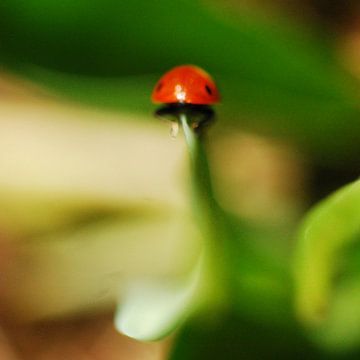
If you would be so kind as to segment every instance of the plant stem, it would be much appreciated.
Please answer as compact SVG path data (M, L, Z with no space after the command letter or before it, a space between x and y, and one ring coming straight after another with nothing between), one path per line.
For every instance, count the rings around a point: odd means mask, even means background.
M231 236L230 229L226 223L226 219L222 210L215 198L208 161L201 135L194 131L191 125L191 118L187 113L183 112L179 114L179 121L183 129L191 160L191 170L193 182L194 215L203 234L204 240L204 251L205 261L211 282L215 286L216 296L219 296L221 301L229 302L232 298L231 273L229 272L230 266L226 263L229 259L228 254L228 247Z

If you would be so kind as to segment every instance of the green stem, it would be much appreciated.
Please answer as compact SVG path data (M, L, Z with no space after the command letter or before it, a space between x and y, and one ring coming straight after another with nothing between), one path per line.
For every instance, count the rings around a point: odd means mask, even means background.
M230 229L226 223L226 219L222 210L215 199L207 156L201 136L191 127L191 120L188 114L184 113L180 113L178 118L183 129L191 160L194 198L194 215L203 233L205 244L204 243L205 262L210 279L220 299L229 303L232 297L231 274L229 271L230 267L227 263L229 259L227 248L231 239Z
M199 135L192 129L190 124L191 122L187 114L182 113L179 115L181 124L183 129L191 160L192 170L192 174L194 179L195 189L195 195L198 205L202 211L201 213L207 213L207 218L214 219L212 218L218 214L219 207L215 199L208 162L203 143Z

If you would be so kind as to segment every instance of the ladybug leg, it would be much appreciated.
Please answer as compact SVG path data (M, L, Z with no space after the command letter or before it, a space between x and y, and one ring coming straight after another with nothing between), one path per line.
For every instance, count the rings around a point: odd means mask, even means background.
M208 127L214 120L215 116L214 117L215 113L214 111L211 107L207 106L199 106L195 108L195 109L197 121L193 122L193 127L195 131L199 136L203 133L204 129Z
M170 134L172 138L176 138L179 131L179 114L183 112L184 108L183 107L178 105L179 104L168 104L161 107L155 111L155 115L160 118L164 118L171 122Z
M201 136L205 128L213 122L214 118L214 111L211 107L204 105L180 104L175 103L173 104L167 104L161 107L155 111L155 116L162 118L166 118L173 122L172 129L172 133L177 133L176 128L177 130L179 119L180 114L186 114L191 120L191 126L194 130L195 133L199 136Z

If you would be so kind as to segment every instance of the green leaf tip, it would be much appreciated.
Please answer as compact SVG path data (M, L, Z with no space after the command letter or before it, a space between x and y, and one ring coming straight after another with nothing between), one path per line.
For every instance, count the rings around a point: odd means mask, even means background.
M128 286L126 291L121 300L115 315L115 326L117 330L127 336L140 341L156 341L166 336L172 331L178 327L191 311L195 302L197 292L202 271L202 258L195 267L189 276L184 280L157 280L151 279L134 281Z

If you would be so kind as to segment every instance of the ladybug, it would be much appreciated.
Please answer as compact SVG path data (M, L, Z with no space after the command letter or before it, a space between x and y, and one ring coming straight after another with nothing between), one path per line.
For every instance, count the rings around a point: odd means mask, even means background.
M210 106L220 101L219 93L215 83L209 74L199 67L192 65L182 65L174 68L164 74L156 84L151 97L153 102L164 104L154 113L158 116L175 118L172 127L172 133L176 135L178 127L180 114L185 114L191 121L192 128L200 135L203 128L211 122L214 118L214 111Z
M181 65L172 69L163 75L157 83L152 94L152 101L156 103L175 104L174 103L200 105L211 105L219 102L220 98L219 93L214 81L209 74L199 67L192 65Z

